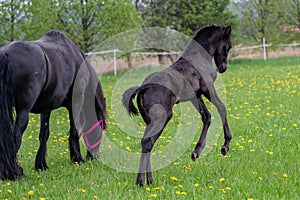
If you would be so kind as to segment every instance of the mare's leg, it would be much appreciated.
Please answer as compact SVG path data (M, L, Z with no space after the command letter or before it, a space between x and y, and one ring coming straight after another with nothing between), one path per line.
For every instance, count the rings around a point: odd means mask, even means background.
M76 129L74 120L72 110L70 109L68 109L69 113L70 125L69 138L69 142L70 156L71 160L75 163L78 162L76 163L84 162L84 160L83 160L80 152L79 135Z
M14 155L18 156L17 155L17 153L21 145L22 140L22 136L28 124L29 112L30 111L26 110L22 109L24 110L16 110L16 115L17 115L15 124L14 129L14 133L15 145L15 150ZM16 177L9 177L9 179L13 180L14 178L18 178L24 175L22 167L18 165L17 158L16 156L15 163L16 161L17 170L15 176Z
M48 169L48 167L46 163L46 144L49 137L49 123L51 111L40 115L40 131L39 136L40 146L37 153L35 163L35 169L38 170L43 170Z
M214 105L217 109L222 121L224 133L224 140L225 140L224 144L221 148L221 151L222 155L226 155L230 148L230 142L232 138L227 119L227 113L226 108L222 101L219 98L213 85L209 85L209 94L205 94L205 95Z
M193 103L196 108L201 115L202 117L203 126L202 128L202 132L199 139L197 144L196 145L195 149L192 153L191 157L194 162L199 156L206 144L206 138L207 132L211 122L211 116L208 110L203 101L202 97L201 96L196 98L198 99L194 102Z

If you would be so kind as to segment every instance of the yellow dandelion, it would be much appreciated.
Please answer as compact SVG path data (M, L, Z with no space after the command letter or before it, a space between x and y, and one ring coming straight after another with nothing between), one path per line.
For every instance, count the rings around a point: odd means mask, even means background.
M255 200L253 198L249 198L246 200Z
M158 187L155 187L154 190L160 190L162 188Z
M222 188L219 190L223 193L221 194L226 194L226 190Z
M273 172L273 175L277 175L277 173L275 172Z
M4 190L0 190L0 193L4 192L2 191Z
M272 155L273 155L273 152L270 152L267 154Z
M250 150L251 154L252 153L256 151L253 149Z
M171 176L170 179L173 181L177 181L178 180L175 176Z
M12 194L12 190L8 189L7 192L10 194Z
M231 191L233 189L230 187L226 187L226 191L227 190Z
M248 143L252 143L253 141L254 140L250 139L249 138Z
M210 186L207 188L212 189L213 189L213 186Z
M41 197L39 200L44 200L46 199Z
M93 197L93 200L97 200L98 198L95 194Z
M181 195L186 195L187 193L183 191L182 193L181 191Z
M285 178L289 177L288 176L288 174L283 174L282 176Z
M224 179L223 177L219 179L220 182L224 182L225 181L225 177Z
M148 197L151 198L156 198L157 196L157 194L152 194Z
M147 189L145 190L150 192L152 190L148 187L144 188Z
M176 194L180 195L182 193L180 191L176 191Z
M200 184L196 183L195 182L194 187L199 187L199 185Z
M32 196L34 192L32 191L34 190L30 190L29 192L28 190L28 195L31 196Z
M264 179L262 177L258 177L258 180L261 181Z

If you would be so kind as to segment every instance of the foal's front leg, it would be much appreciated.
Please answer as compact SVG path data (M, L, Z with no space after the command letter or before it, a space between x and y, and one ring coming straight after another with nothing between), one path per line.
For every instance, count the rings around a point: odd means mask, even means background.
M35 169L38 170L43 170L48 169L48 167L46 163L46 144L49 137L49 123L51 111L47 113L43 114L40 115L40 131L39 136L40 146L37 153L35 163Z
M194 162L199 156L201 152L204 148L206 144L206 138L207 132L211 122L211 116L206 106L203 101L202 97L201 96L196 98L198 99L194 101L193 102L192 100L193 104L201 115L202 117L203 126L202 128L202 132L197 144L194 151L192 153L191 157Z
M214 104L214 105L217 109L222 121L224 133L224 140L225 140L224 144L221 148L221 151L222 155L226 155L230 148L230 142L232 138L227 119L227 113L225 105L223 103L218 96L215 89L213 85L209 85L209 94L204 95Z

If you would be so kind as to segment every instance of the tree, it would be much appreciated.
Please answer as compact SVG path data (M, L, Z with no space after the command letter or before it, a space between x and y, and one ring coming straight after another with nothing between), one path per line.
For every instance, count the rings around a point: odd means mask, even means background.
M25 2L17 0L10 0L8 1L1 1L0 4L0 13L1 15L0 20L0 24L1 28L0 33L1 34L0 43L2 43L6 41L12 41L20 38L22 28L22 23L24 22L23 17L24 14L27 6Z
M137 11L142 14L143 21L145 26L149 26L168 27L176 30L187 35L191 36L198 30L202 27L208 24L226 24L235 25L235 16L228 10L229 0L213 0L209 1L205 0L184 0L180 1L176 0L136 0L134 1Z
M140 22L139 17L132 4L127 1L123 0L78 0L72 1L58 0L58 19L62 28L76 44L78 44L84 52L88 52L92 50L102 42L120 32L135 28L140 26Z
M143 21L143 26L148 27L162 27L176 30L181 33L191 37L202 27L209 24L224 24L231 25L235 26L235 16L228 10L229 0L213 0L209 1L205 0L180 0L182 1L174 0L135 0L131 2L134 3L137 11L141 14ZM164 60L163 55L158 55L159 63L164 64ZM163 51L165 50L159 49L152 49L155 51ZM158 33L158 39L159 37L161 33ZM161 40L157 39L158 43ZM180 42L177 43L181 44Z
M274 43L281 42L290 38L290 37L285 34L283 30L285 29L287 24L284 16L287 11L284 1L276 0L251 0L253 1L245 0L240 0L232 4L237 13L240 18L241 22L238 30L240 41L261 41L265 37L267 41L271 41Z

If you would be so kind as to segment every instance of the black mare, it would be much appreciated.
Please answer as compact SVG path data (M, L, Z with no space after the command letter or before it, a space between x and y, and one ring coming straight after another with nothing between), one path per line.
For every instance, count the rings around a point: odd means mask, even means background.
M219 113L223 124L225 142L221 149L221 153L224 155L229 151L231 136L226 116L226 108L219 98L213 84L217 76L217 72L222 73L226 71L227 67L227 59L228 53L231 47L231 27L220 25L208 25L198 31L188 45L183 55L171 66L161 71L150 74L144 81L141 86L130 88L124 92L122 102L130 115L137 115L138 111L135 107L132 101L137 94L137 102L139 111L143 119L146 124L146 128L141 142L142 148L142 152L140 160L140 164L136 181L138 185L143 186L145 172L147 177L147 184L151 184L153 181L150 162L150 156L154 143L158 139L164 128L172 116L172 108L175 104L186 101L191 101L202 117L203 124L201 136L191 156L192 160L198 158L202 150L205 146L206 136L211 120L211 116L202 98L202 94L215 105ZM217 67L216 70L212 64L213 58Z
M80 152L79 139L79 128L83 131L89 130L97 121L102 120L104 128L105 124L106 106L100 83L90 64L87 62L83 53L69 38L59 31L50 31L36 41L18 41L2 44L0 47L0 89L1 93L0 104L0 179L5 179L14 180L23 176L23 168L18 164L17 153L21 145L22 136L27 126L28 122L29 112L36 113L40 113L40 132L39 136L40 144L36 157L35 164L35 169L47 169L45 154L46 154L46 143L49 136L49 122L51 111L60 107L64 107L68 110L70 119L69 146L71 161L80 163L84 161ZM93 130L93 135L101 139L101 128ZM89 150L87 153L87 159L92 159L95 155L95 151ZM94 112L96 117L92 117L92 112ZM98 145L93 148L100 148ZM75 127L76 124L81 127ZM95 137L91 139L95 141Z

